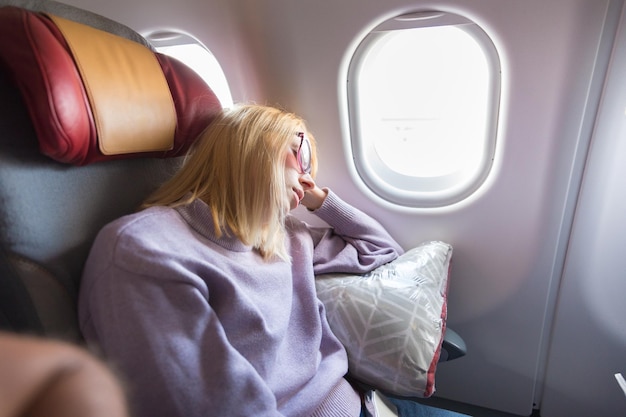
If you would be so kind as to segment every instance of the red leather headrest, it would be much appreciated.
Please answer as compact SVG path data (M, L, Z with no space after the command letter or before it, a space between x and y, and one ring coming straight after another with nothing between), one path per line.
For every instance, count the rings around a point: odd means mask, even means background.
M94 109L72 52L63 34L51 18L43 14L10 6L0 8L0 64L8 68L21 91L36 131L42 153L60 162L81 165L98 161L134 157L169 157L183 155L196 138L223 108L209 86L190 68L173 58L151 51L143 45L135 44L154 54L169 88L175 112L175 127L173 142L169 150L160 151L105 154L101 151L99 124L94 121L94 114L98 114L99 109ZM109 100L107 112L117 111L114 101Z

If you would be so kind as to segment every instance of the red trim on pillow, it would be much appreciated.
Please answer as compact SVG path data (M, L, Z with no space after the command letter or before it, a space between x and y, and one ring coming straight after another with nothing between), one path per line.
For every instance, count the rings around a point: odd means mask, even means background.
M440 357L446 329L447 325L447 307L450 272L451 274L452 260L449 261L445 289L443 296L443 301L441 314L442 324L442 330L438 348L434 354L431 363L427 372L428 376L423 398L429 398L435 391L435 377L436 371Z

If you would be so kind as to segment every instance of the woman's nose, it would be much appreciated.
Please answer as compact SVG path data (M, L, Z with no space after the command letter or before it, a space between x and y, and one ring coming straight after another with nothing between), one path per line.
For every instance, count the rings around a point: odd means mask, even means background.
M305 174L301 174L299 178L299 182L302 186L304 190L305 191L306 191L315 187L315 183L313 179L310 174L306 173Z

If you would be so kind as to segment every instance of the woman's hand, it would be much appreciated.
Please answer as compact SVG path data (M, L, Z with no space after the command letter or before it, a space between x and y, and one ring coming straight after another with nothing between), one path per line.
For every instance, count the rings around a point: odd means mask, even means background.
M316 185L314 187L306 191L302 200L301 199L301 204L311 211L318 209L323 203L327 195L327 190Z

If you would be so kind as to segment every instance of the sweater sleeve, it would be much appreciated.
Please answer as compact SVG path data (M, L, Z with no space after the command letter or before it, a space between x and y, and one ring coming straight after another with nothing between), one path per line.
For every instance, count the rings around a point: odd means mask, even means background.
M220 321L208 302L208 290L205 284L179 265L168 266L167 262L147 258L144 254L119 265L115 261L103 267L96 262L88 265L85 276L88 281L82 297L81 327L87 340L96 341L109 358L115 358L117 367L123 370L133 384L129 388L134 405L134 415L141 417L167 416L180 417L207 415L226 416L280 416L274 395L250 363L230 344ZM157 273L148 275L142 270L141 263L152 262ZM108 258L96 246L93 255ZM133 262L139 263L134 272Z
M308 227L314 242L314 270L316 274L329 273L365 273L393 260L403 253L403 249L378 222L363 212L351 206L339 198L332 190L328 190L328 194L322 206L313 213L329 224L331 228L317 227Z

